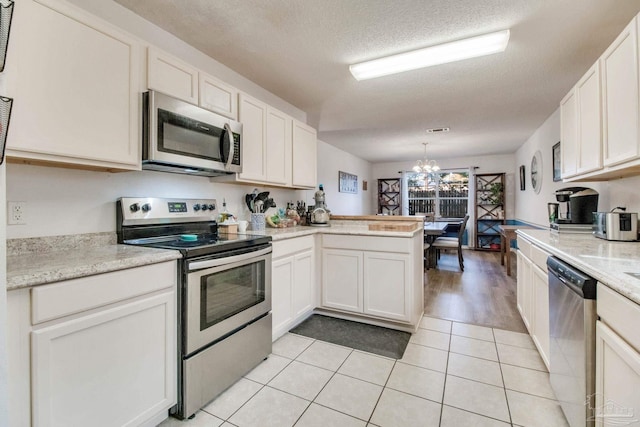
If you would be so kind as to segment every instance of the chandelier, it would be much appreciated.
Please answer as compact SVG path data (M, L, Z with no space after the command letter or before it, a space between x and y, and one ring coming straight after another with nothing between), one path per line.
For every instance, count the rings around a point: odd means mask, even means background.
M418 160L416 164L412 169L417 173L424 173L428 174L436 172L440 170L440 168L435 160L428 160L426 151L428 142L423 143L424 147L424 160Z

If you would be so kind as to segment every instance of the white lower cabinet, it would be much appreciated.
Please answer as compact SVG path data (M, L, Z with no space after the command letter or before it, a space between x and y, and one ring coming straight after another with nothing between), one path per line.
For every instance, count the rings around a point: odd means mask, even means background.
M422 263L422 235L412 239L405 238L358 236L324 235L321 256L322 260L321 299L322 308L384 320L416 325L422 314L423 286Z
M597 310L600 319L596 325L596 403L595 408L596 426L621 425L636 425L640 417L640 351L640 336L637 332L637 328L640 323L640 305L617 293L603 284L598 283L597 295L598 299Z
M309 315L315 307L315 263L314 240L313 236L296 238L273 242L272 287L272 293L273 339L275 340Z
M172 261L8 292L8 318L13 327L9 337L9 393L11 397L11 425L15 427L38 426L139 426L156 425L168 416L168 411L176 402L177 379L176 262Z
M518 235L517 270L517 306L526 327L545 365L549 368L550 335L549 328L549 293L546 260L549 254L522 237Z

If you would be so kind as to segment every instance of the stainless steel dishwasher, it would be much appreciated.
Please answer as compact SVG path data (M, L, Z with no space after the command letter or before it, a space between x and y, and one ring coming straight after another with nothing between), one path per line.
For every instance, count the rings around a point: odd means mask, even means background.
M550 379L553 390L571 427L594 426L595 382L595 337L596 315L596 280L555 257L549 257L547 261L549 282L550 334Z

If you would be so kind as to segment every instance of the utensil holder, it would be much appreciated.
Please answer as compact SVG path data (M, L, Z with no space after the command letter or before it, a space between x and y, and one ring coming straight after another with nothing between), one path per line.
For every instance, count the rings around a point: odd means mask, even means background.
M14 4L13 0L0 0L0 73L4 70L6 56L7 52L10 30L13 12Z
M7 136L11 113L13 99L0 96L0 165L4 162L6 143Z
M252 213L251 216L251 226L252 230L256 231L260 231L265 230L266 216L264 213Z

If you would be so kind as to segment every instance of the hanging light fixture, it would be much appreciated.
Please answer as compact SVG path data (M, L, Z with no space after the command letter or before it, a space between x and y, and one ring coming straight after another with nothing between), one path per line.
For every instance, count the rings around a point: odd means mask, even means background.
M435 160L428 160L426 151L428 143L423 143L424 147L424 160L418 160L416 164L412 169L417 173L423 173L428 174L436 172L440 170L440 168Z

